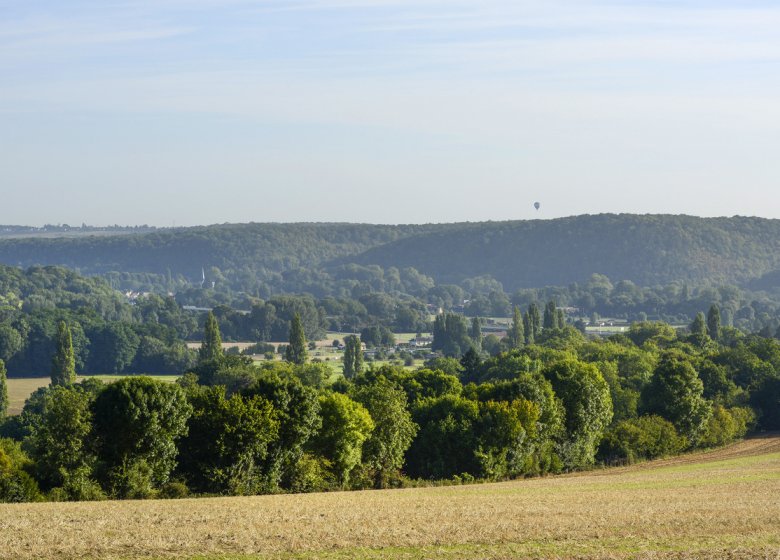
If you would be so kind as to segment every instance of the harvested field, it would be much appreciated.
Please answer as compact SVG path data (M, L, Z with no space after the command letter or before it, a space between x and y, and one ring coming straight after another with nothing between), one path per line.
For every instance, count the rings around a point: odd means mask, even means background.
M7 381L9 400L9 415L20 414L27 398L40 387L48 386L51 380L49 376L37 378L9 378Z
M285 558L590 558L780 558L780 436L756 438L720 450L634 466L540 479L491 484L400 490L165 501L0 505L0 558L202 558L206 559Z
M42 387L48 386L51 380L50 377L37 377L35 378L9 378L7 382L9 398L9 415L15 415L21 413L25 402L33 392ZM93 375L91 376L78 376L77 381L79 382L89 378L96 378L108 383L126 377L125 375ZM155 379L168 382L174 382L180 376L176 375L152 375Z

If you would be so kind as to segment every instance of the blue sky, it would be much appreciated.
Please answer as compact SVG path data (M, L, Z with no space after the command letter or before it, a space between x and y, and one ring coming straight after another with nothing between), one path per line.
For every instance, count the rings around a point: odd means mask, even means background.
M245 221L352 221L389 223L496 220L607 212L780 216L780 157L780 8L776 2L672 1L345 0L257 1L210 0L0 1L0 184L3 194L0 223L151 224L163 226Z

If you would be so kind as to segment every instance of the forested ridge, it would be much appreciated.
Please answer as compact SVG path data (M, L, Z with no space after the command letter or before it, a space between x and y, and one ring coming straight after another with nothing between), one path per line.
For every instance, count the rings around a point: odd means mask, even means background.
M172 229L117 236L89 236L50 238L0 239L0 262L22 267L51 264L67 266L87 274L106 274L116 288L156 287L173 291L200 281L205 270L206 282L262 297L281 292L308 291L316 295L333 295L333 283L350 276L349 265L377 265L382 268L413 268L440 283L460 283L469 278L488 275L502 283L507 292L522 288L566 285L587 280L593 272L647 286L678 281L715 284L741 284L770 274L780 267L780 221L748 217L712 218L666 215L601 214L548 220L412 225L324 224L228 224Z
M201 269L215 266L225 270L266 268L277 272L301 266L310 267L344 255L357 254L370 247L395 240L402 236L427 231L428 226L393 226L352 224L302 223L292 224L250 223L246 224L227 224L161 230L133 235L64 237L55 239L31 238L0 240L0 261L6 264L25 267L37 264L52 264L77 269L86 274L99 274L114 271L182 274L193 280L200 277Z
M413 267L441 282L456 282L482 274L490 274L510 290L551 285L563 285L583 281L595 272L649 286L674 281L739 283L774 270L780 262L780 221L755 218L705 218L663 215L617 215L603 214L548 220L463 224L451 231L436 231L407 238L368 250L353 260L359 263Z

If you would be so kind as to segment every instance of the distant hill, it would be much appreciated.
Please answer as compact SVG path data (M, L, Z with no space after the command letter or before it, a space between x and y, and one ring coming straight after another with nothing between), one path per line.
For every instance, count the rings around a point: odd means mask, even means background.
M201 267L216 267L227 270L266 268L278 272L299 267L315 267L327 260L347 255L354 255L372 247L394 241L403 236L427 232L430 228L423 226L392 226L357 224L272 224L251 223L247 224L228 224L171 229L106 237L101 235L50 238L32 237L0 240L0 263L24 267L35 265L59 265L77 269L86 274L101 274L114 271L181 274L193 278L200 276Z
M79 227L73 227L66 224L58 225L47 225L40 227L12 225L0 225L0 238L27 238L32 237L49 238L91 236L99 235L103 236L133 234L148 232L156 230L156 228L145 225L139 226L88 226L85 224Z
M488 274L502 282L507 290L582 282L594 272L648 286L679 280L695 282L740 283L764 275L780 266L780 220L738 217L728 218L700 218L692 216L604 214L545 220L460 224L453 228L409 237L368 250L351 261L382 266L413 267L441 282L457 283L466 278Z
M231 224L137 232L124 231L122 235L85 235L55 238L0 238L0 263L25 267L33 265L63 265L86 274L105 274L110 272L182 276L194 282L200 277L202 268L217 267L234 289L240 289L254 278L275 275L276 285L283 285L287 271L328 271L345 264L378 265L384 269L412 267L441 283L457 283L471 277L490 275L503 283L506 290L583 282L593 273L601 273L617 280L631 280L640 285L663 284L674 281L729 283L744 283L780 269L780 221L756 218L699 218L690 216L606 214L547 220L414 225L319 224Z

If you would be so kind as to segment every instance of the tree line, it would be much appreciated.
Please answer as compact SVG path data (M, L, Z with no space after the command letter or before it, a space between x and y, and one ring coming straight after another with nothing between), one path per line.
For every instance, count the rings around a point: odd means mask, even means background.
M533 310L534 324L539 326L545 306L554 301L558 312L567 311L558 321L573 325L579 318L591 323L604 316L639 322L662 319L679 324L717 304L723 324L747 332L758 332L766 338L780 335L780 304L770 292L752 293L733 287L691 287L683 282L643 289L627 281L614 283L604 275L594 274L585 285L520 290L509 296L495 280L483 276L464 283L464 287L453 285L428 285L417 297L403 292L369 291L355 297L315 297L309 294L278 295L239 302L242 307L219 304L212 307L226 341L275 342L285 340L295 313L299 315L309 339L321 339L327 331L360 333L363 341L372 346L393 346L395 332L427 333L441 328L430 318L439 311L468 317L464 332L474 328L473 319L483 317L512 317L515 308ZM71 329L78 373L180 373L195 364L195 353L187 349L185 341L199 341L207 313L188 310L174 296L149 293L128 300L101 277L85 277L61 267L32 267L26 270L0 266L0 355L11 376L39 376L48 372L59 321L65 321ZM483 339L484 350L492 355L508 348L491 335ZM457 335L450 338L462 354L469 344ZM207 308L212 290L199 290ZM528 325L523 325L524 337L533 332Z
M570 325L560 324L556 306L546 305L537 322L532 309L517 310L505 349L492 357L477 346L478 326L464 321L465 335L449 316L439 320L439 332L472 342L464 352L453 352L412 370L394 366L369 367L354 358L344 363L344 375L334 377L326 364L309 362L303 320L293 316L286 361L253 363L248 357L222 353L219 323L212 313L205 322L197 363L174 384L147 377L128 377L107 385L93 380L73 383L74 353L66 325L60 325L50 385L30 396L21 415L4 418L0 431L0 497L6 501L239 495L403 486L439 481L498 480L587 468L595 464L628 462L729 443L756 429L780 429L780 342L721 325L718 308L696 317L688 329L677 330L662 322L635 322L628 331L605 340L591 340ZM0 404L5 385L0 381Z

